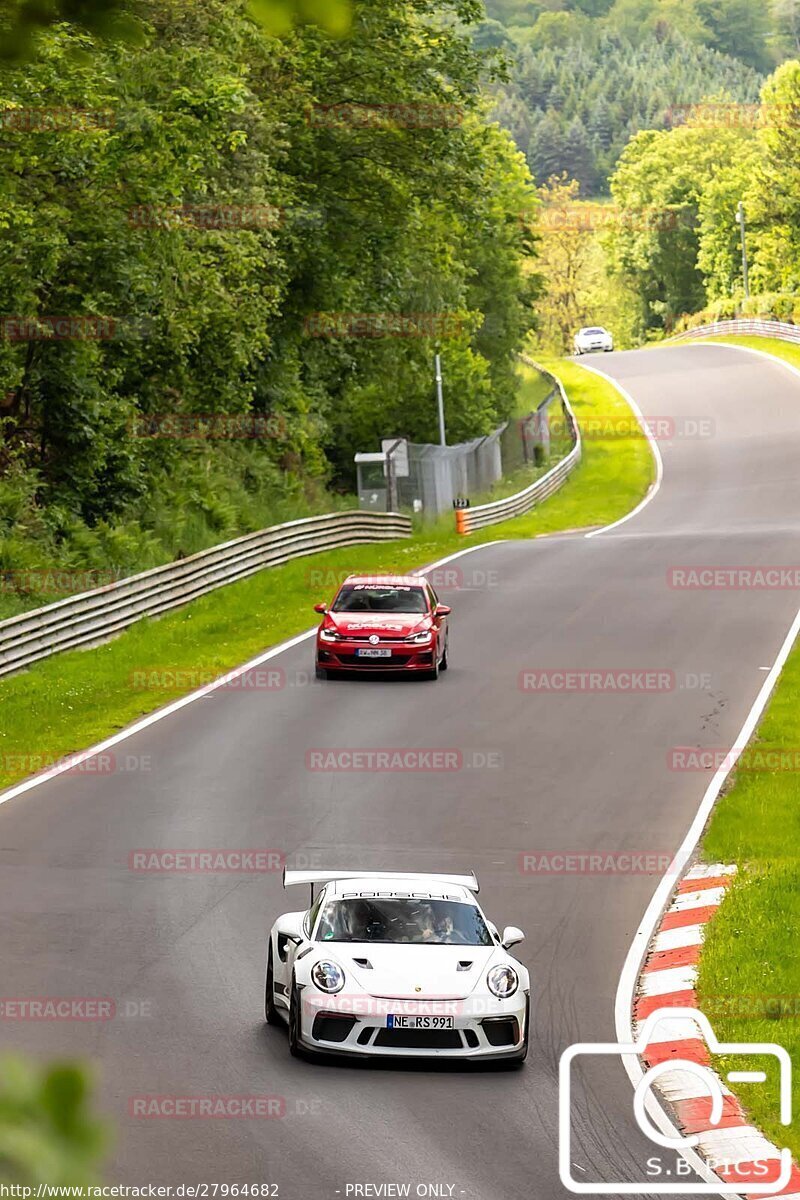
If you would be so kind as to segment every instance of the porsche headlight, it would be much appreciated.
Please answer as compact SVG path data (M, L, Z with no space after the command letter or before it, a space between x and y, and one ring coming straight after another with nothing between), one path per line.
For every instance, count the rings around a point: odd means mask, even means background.
M314 965L311 971L311 977L315 985L323 992L330 994L339 992L344 985L345 977L343 970L334 962L323 960Z
M412 636L410 639L413 643L426 643L430 641L432 637L432 630L427 630Z
M509 966L499 966L492 967L487 975L487 983L490 991L497 997L503 999L510 997L515 993L518 987L518 977L516 971Z

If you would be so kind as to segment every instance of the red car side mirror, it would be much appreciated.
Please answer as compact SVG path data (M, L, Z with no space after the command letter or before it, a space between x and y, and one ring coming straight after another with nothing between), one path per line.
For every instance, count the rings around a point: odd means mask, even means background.
M440 617L449 615L451 612L451 606L440 604L436 607L434 615Z
M314 605L314 611L320 614L325 614L328 612L328 608L326 604L322 603L318 603Z

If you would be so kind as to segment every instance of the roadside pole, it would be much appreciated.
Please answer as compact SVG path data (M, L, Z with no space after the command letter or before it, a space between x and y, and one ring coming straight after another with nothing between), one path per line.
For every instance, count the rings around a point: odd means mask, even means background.
M444 412L441 361L440 354L437 352L435 356L435 368L437 392L438 415L439 429L439 444L444 448L447 444L446 440L445 419Z
M750 298L749 283L749 275L747 251L746 238L746 215L743 201L739 201L736 212L736 222L740 227L741 237L742 267L745 300Z

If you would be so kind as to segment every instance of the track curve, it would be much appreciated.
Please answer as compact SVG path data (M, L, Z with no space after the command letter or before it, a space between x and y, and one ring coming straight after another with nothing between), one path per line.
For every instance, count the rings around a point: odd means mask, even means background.
M529 875L518 870L521 851L674 853L695 813L708 777L667 769L671 746L727 747L736 735L798 608L794 591L690 591L668 586L675 566L791 565L800 529L800 383L779 367L718 346L608 354L601 367L628 388L648 418L662 419L664 478L659 494L631 522L589 540L580 534L489 546L462 560L468 587L442 595L454 607L451 668L437 683L358 681L306 685L311 646L294 646L278 659L290 685L278 691L220 690L130 738L118 750L151 760L151 771L59 777L0 808L0 955L3 997L107 996L123 1010L108 1023L3 1022L3 1044L48 1057L82 1054L99 1065L101 1102L119 1128L106 1175L120 1183L275 1182L286 1200L345 1195L347 1184L445 1183L453 1195L491 1200L564 1196L557 1170L557 1068L560 1051L576 1040L614 1040L614 992L630 942L660 875ZM524 927L536 1001L530 1062L521 1072L308 1064L289 1059L284 1034L262 1023L264 948L269 922L288 906L277 875L140 875L127 868L131 851L148 848L271 847L341 867L476 868L491 919ZM643 1148L615 1135L632 1103L623 1068L612 1063L602 1077L601 1111L577 1115L579 1168L621 1180L635 1179ZM489 757L455 772L378 774L309 772L306 752L323 747L441 747ZM128 1116L129 1098L141 1094L273 1093L286 1097L287 1116L273 1121L143 1120ZM672 674L675 686L650 695L522 692L517 679L522 669L650 669ZM150 1015L123 1015L142 1000Z

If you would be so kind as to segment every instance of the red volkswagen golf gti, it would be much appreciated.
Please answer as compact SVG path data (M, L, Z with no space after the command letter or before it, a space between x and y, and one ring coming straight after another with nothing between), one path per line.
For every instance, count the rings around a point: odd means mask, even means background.
M349 576L343 583L332 605L317 604L314 610L325 615L316 635L316 672L319 679L330 673L377 670L419 673L429 679L434 679L448 666L448 606L441 604L429 582L421 576L387 576L374 577Z

